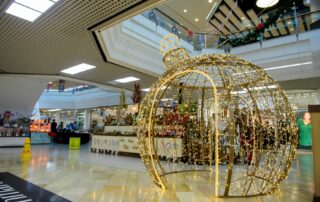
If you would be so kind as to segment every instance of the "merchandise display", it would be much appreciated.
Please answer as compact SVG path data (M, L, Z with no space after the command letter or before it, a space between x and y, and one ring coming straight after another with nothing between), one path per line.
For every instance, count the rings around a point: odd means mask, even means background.
M91 152L98 152L118 154L129 154L127 153L139 154L139 149L137 145L137 128L136 124L137 110L138 106L134 105L129 105L124 109L122 104L117 107L112 111L109 110L105 118L104 132L95 132L92 137ZM159 144L159 156L166 157L166 153L163 149L169 150L173 148L172 152L176 152L177 156L182 157L182 149L184 142L183 136L185 131L183 125L190 124L193 122L193 117L190 119L189 113L182 106L177 110L176 106L178 106L177 101L173 100L168 101L166 100L161 101L161 106L157 112L156 120L160 123L170 123L168 122L176 123L176 125L156 127L157 145ZM193 106L194 111L197 106ZM177 152L176 148L180 148Z
M24 116L20 115L19 114L19 118L13 119L14 115L11 111L5 111L2 116L0 114L0 147L15 147L17 146L22 147L24 144L26 138L30 136L29 123L30 119Z
M31 120L30 127L30 132L50 132L50 124L49 120Z
M161 51L165 54L163 60L167 70L152 86L140 105L137 136L142 160L153 181L160 187L164 189L170 186L169 175L173 173L205 171L212 172L212 178L207 180L216 197L237 197L261 195L274 192L278 187L281 181L286 178L291 167L291 162L295 156L295 152L297 144L297 131L293 112L284 92L272 78L261 68L249 62L231 55L202 55L191 58L185 49L177 48L176 37L164 37ZM182 158L175 152L162 148L157 139L158 133L157 128L165 128L176 132L176 135L183 134ZM157 117L158 109L162 110L159 104L161 100L175 100L177 105L183 104L187 107L193 108L196 102L196 109L190 121L189 109L185 114L178 115L178 110L173 111L174 115L164 122L158 121ZM159 159L160 151L165 151L166 159ZM172 148L177 151L180 148Z

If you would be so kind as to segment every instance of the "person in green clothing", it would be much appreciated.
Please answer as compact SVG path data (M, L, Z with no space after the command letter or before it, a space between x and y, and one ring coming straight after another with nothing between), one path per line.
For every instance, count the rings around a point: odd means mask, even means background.
M305 112L302 120L301 118L297 120L297 124L299 131L299 148L306 149L311 149L312 143L312 135L311 120L311 116L309 112Z

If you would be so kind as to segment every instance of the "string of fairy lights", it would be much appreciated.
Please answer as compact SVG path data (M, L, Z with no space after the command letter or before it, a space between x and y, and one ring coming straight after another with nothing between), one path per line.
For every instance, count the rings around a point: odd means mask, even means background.
M279 86L263 69L249 62L230 55L200 55L191 59L185 49L177 47L176 37L167 36L164 43L166 47L161 49L164 54L163 61L167 70L152 86L140 105L138 120L138 143L142 160L150 176L157 185L164 189L176 186L176 176L184 175L193 176L194 184L199 176L207 181L206 185L212 190L212 195L216 197L236 197L251 196L271 193L276 191L281 181L287 177L291 167L291 162L295 156L295 151L297 143L297 135L294 113L283 90ZM172 107L168 104L163 104L163 100L174 103Z

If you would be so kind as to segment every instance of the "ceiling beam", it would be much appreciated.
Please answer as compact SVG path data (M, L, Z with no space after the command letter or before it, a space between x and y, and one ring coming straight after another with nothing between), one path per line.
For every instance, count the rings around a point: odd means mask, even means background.
M228 30L225 28L223 24L222 24L218 21L216 20L218 19L214 19L210 22L214 23L212 24L215 25L219 31L221 31L223 34L228 35L230 34Z
M303 21L301 16L298 16L298 20L297 18L298 24L298 29L300 33L303 32L305 32L305 27L304 29Z
M285 22L290 34L294 34L295 32L293 24L294 24L293 20L291 18L284 21Z
M283 22L280 21L276 22L276 25L281 35L287 35L288 33L285 28L285 23L284 25L283 21L281 21Z
M223 25L224 25L229 29L231 33L237 32L238 30L230 23L229 23L228 19L227 19L219 12L217 12L214 16L221 21Z
M222 5L219 7L222 12L223 12L225 16L228 16L230 21L238 28L238 31L241 31L242 30L241 23L232 13L231 10L230 10L226 7L228 6Z
M229 7L233 10L236 15L237 13L238 18L243 20L246 19L247 19L247 17L239 7L233 0L225 0L225 1ZM250 28L255 25L253 23L249 21L247 24L242 23L244 22L241 23L245 26L244 27Z

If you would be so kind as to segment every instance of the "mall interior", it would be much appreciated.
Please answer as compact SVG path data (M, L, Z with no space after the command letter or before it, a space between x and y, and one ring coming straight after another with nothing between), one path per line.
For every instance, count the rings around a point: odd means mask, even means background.
M320 201L320 0L2 0L0 6L0 201L21 202L37 201L42 202L86 201L127 202L190 202L228 201L259 202Z

